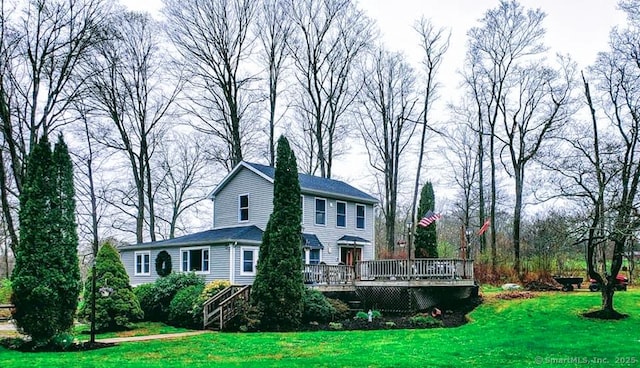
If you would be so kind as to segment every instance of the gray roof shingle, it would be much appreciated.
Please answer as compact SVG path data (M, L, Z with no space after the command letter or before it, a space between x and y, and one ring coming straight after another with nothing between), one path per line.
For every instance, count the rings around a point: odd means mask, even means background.
M225 244L235 242L255 244L260 244L262 241L263 231L254 225L249 226L232 227L209 230L170 239L152 242L121 246L120 249L147 248L159 248L183 246L189 246L215 244ZM324 249L324 247L315 234L302 233L303 246L312 249Z
M357 244L364 243L370 243L370 241L360 237L356 236L349 235L345 235L338 239L339 244L340 243L359 243Z
M303 238L303 246L307 248L314 249L324 249L324 247L315 234L310 234L304 233L302 234Z
M334 195L359 200L368 203L378 203L377 199L366 193L348 184L338 180L323 178L311 175L299 173L299 179L301 190L304 192L310 192L316 194L325 194ZM275 168L273 167L254 163L244 162L248 165L273 180L275 175Z
M158 248L180 246L186 246L210 244L238 242L259 244L262 240L263 231L254 225L248 226L223 228L204 231L175 238L153 242L143 243L120 247L121 249L140 248Z

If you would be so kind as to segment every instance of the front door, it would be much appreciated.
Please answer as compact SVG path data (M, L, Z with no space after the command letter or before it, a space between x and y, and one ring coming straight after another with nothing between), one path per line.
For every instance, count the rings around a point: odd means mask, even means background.
M354 261L357 262L362 260L362 248L346 247L341 247L341 253L340 262L347 265L352 266L354 265Z

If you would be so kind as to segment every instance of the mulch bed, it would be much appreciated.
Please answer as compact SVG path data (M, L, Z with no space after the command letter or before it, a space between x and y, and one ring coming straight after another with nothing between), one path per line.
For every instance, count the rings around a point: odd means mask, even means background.
M607 320L621 320L626 318L630 315L620 313L616 311L611 311L613 312L602 310L598 310L594 311L588 312L582 314L583 317L588 318Z
M473 297L460 301L454 302L444 305L435 306L440 312L436 319L441 321L441 324L435 324L425 325L412 322L412 318L417 314L407 315L387 314L383 313L381 318L375 318L370 323L367 319L356 318L339 321L342 328L338 330L370 330L393 329L418 329L442 327L457 327L465 324L469 321L466 315L482 303L482 297ZM311 324L302 329L306 331L337 330L328 324ZM432 309L424 313L417 313L420 315L431 315Z
M8 349L24 352L72 352L93 350L111 347L116 345L113 343L107 343L99 342L91 343L89 342L73 343L63 346L54 344L42 345L37 345L30 341L25 340L21 338L4 338L0 340L0 345Z

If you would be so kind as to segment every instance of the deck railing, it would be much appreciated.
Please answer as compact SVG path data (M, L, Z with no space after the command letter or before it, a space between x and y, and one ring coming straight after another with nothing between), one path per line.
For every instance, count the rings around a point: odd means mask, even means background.
M422 279L437 279L450 280L473 279L473 261L460 259L439 259L415 259L411 260L403 259L396 259L367 261L357 262L359 280L399 280Z
M314 264L316 265L306 264L303 271L304 279L304 284L326 284L330 285L347 284L352 283L355 278L354 269L352 266L338 265Z

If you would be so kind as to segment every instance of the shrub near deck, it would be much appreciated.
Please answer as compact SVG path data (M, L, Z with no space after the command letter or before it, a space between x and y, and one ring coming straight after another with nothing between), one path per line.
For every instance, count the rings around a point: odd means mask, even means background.
M173 366L206 367L258 366L263 367L307 367L311 366L340 367L503 367L531 367L546 362L559 362L563 359L591 358L610 362L607 366L633 367L638 365L640 342L637 329L640 312L640 289L616 294L616 308L631 316L621 321L599 321L579 317L580 313L599 307L600 297L595 293L569 293L555 292L539 294L534 299L492 300L481 305L470 314L471 323L457 328L363 331L331 331L292 333L213 333L176 340L129 343L106 349L79 353L41 353L28 355L0 348L0 367L22 367L28 357L30 366L63 367L143 367L147 368ZM606 338L607 348L602 346Z

